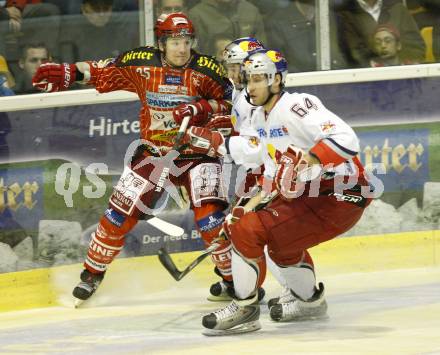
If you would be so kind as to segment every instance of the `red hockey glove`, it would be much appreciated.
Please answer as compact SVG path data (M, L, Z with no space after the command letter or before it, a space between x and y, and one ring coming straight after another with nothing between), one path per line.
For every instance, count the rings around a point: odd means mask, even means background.
M304 158L305 153L301 149L291 145L289 145L286 151L280 155L277 159L278 166L275 175L275 181L276 187L284 198L291 199L297 197L297 194L300 189L297 179L298 174L308 168L309 164Z
M226 148L224 144L225 140L221 133L213 131L203 127L193 127L188 130L183 139L183 142L189 144L189 148L196 154L203 154L207 155L211 157L223 157L226 153Z
M230 239L231 232L230 227L233 224L239 221L240 218L246 213L244 207L242 206L235 206L231 211L226 217L224 223L223 221L222 227L219 233L219 238L218 236L217 240L226 240Z
M173 116L175 121L180 125L186 116L190 116L189 126L203 126L208 120L209 116L213 111L211 106L207 100L201 98L201 100L194 102L190 104L181 104L173 110Z
M220 132L224 136L231 136L234 131L234 127L231 120L231 116L229 115L216 115L204 126L207 128Z
M40 65L32 79L32 85L42 91L48 92L52 92L63 91L67 90L74 82L76 78L76 73L77 69L75 64L71 64L65 63L61 64L51 63L44 63Z

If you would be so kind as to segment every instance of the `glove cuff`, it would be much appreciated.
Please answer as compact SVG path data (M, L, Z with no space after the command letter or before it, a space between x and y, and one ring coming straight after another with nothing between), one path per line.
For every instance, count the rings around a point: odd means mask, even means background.
M201 114L207 117L208 115L213 113L213 109L207 99L201 99L195 103L198 104L194 106L196 106L197 113L194 113L194 115L199 114Z

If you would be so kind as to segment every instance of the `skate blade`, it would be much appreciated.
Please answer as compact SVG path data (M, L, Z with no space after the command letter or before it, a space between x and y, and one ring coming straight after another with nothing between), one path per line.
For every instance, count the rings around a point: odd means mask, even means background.
M282 319L278 321L272 319L272 321L279 323L298 322L317 321L323 321L328 320L331 318L327 315L329 314L324 314L320 315L313 315L297 317L289 319Z
M208 336L224 336L233 335L252 332L261 329L261 325L259 321L258 320L239 325L234 328L224 330L204 329L202 333L203 335Z
M229 296L228 295L220 296L209 295L207 298L208 301L215 302L228 302L232 301L232 298Z
M76 309L80 308L85 304L87 300L82 300L74 297L74 308Z

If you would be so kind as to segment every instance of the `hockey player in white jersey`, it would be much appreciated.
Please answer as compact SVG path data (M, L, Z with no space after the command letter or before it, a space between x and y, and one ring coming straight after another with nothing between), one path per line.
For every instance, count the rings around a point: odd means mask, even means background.
M255 107L249 101L246 94L246 90L243 89L242 77L240 71L243 60L247 57L250 52L264 48L262 43L255 38L251 37L243 37L233 41L226 46L223 55L223 63L227 70L228 77L233 83L234 88L232 96L232 107L230 115L219 115L212 119L205 127L219 131L228 139L231 135L235 135L243 131L246 132L245 126L249 129L248 118ZM216 301L227 301L232 299L229 294L228 289L232 289L233 282L223 279L210 287L210 294L207 300ZM258 167L255 175L251 174L247 174L247 178L242 183L243 186L238 189L245 194L255 183L252 182L258 174L261 169ZM259 290L259 299L263 299L264 291L261 287ZM254 131L250 134L254 135Z
M342 119L324 107L320 100L313 95L284 92L283 88L287 72L287 62L279 52L272 50L262 50L251 54L245 59L242 70L246 76L246 84L251 102L258 107L252 115L251 127L258 133L250 139L240 136L229 139L229 151L233 142L235 155L245 161L250 157L252 161L265 166L263 186L279 191L279 196L263 209L241 215L242 209L232 210L233 218L223 224L224 233L232 242L232 271L234 282L234 300L227 306L203 317L204 334L215 335L254 331L260 328L256 289L264 282L266 271L264 246L267 245L270 256L279 267L293 297L289 302L272 304L269 315L273 321L291 321L325 316L327 308L322 282L317 287L312 259L307 250L316 245L334 238L352 228L361 217L365 208L371 201L371 189L357 155L359 144L356 134ZM245 154L250 147L259 154Z
M264 49L264 45L257 39L252 37L243 37L233 41L226 46L223 55L223 63L227 70L229 79L233 82L234 86L232 97L232 104L231 115L227 116L219 116L208 123L208 127L220 130L226 137L226 141L231 140L230 151L234 163L247 170L246 176L243 181L237 182L238 189L237 193L237 197L242 197L249 193L256 186L256 181L262 174L264 170L263 165L257 166L259 152L254 146L246 144L248 140L257 135L257 132L251 126L251 114L256 109L255 105L251 104L247 91L244 87L243 78L241 74L241 67L245 58L252 52ZM286 283L275 264L267 254L267 248L265 248L267 266L272 274L283 287L280 297L269 300L268 305L290 301L293 297L286 285ZM211 287L211 294L209 299L214 300L222 300L231 299L227 294L227 283L223 282L219 282ZM243 148L240 144L242 141L246 142ZM237 153L234 149L237 142ZM234 137L239 134L242 137ZM255 158L251 157L256 154ZM246 151L242 151L244 147Z

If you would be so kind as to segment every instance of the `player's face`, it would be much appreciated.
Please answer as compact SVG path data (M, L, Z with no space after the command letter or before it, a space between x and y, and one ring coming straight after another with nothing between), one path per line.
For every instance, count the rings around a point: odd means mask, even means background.
M235 63L233 64L226 64L226 66L228 77L234 81L234 83L239 83L241 82L240 67L241 67L240 64Z
M165 57L168 63L173 66L180 67L186 64L190 58L193 41L190 37L176 37L174 38L168 38L165 43Z
M382 58L385 59L391 58L397 55L397 53L400 48L400 43L396 39L393 34L392 34L387 31L380 31L375 34L374 39L374 45L376 53Z
M263 105L267 100L270 94L268 84L267 76L264 74L254 74L250 75L246 75L247 89L250 98L252 103L257 106Z

